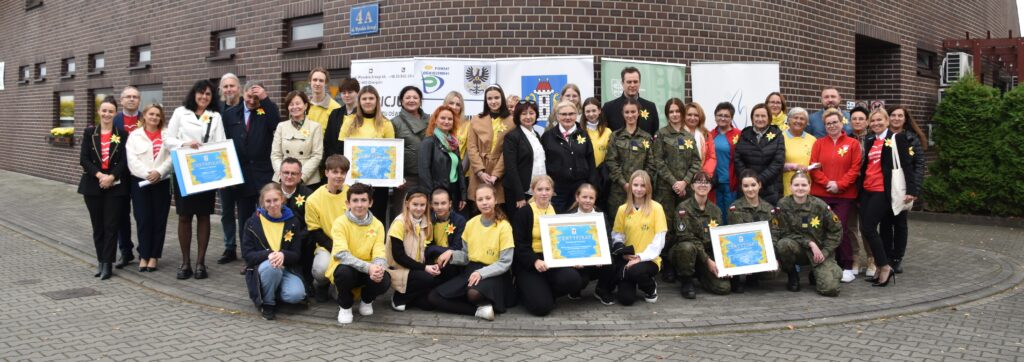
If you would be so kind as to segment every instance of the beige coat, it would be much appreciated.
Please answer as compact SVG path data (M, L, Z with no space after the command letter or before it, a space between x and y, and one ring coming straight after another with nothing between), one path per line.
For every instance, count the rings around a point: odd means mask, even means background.
M273 140L271 155L271 161L274 172L273 180L280 183L280 165L284 158L291 157L298 159L302 164L302 182L307 185L319 183L321 179L318 168L323 155L323 131L319 123L306 120L300 130L295 127L289 119L280 123L276 129Z
M426 263L425 258L425 251L426 245L432 236L432 226L425 216L419 226L424 240L419 240L415 234L410 234L406 233L406 237L402 240L404 249L407 256L422 263ZM388 263L390 267L388 271L391 277L391 285L398 293L405 293L407 288L408 276L410 271L396 262L392 254L392 240L390 231L385 241L385 252ZM403 220L404 215L400 214L395 220ZM394 223L393 222L392 226L402 226Z
M484 182L477 175L478 171L483 171L498 178L495 182L496 196L496 204L504 203L504 194L502 186L502 178L505 172L502 152L504 137L510 131L516 128L510 116L502 119L504 130L497 135L496 145L492 148L493 131L490 116L483 117L475 116L471 120L466 152L470 167L468 173L469 187L468 194L470 201L475 200L476 189Z

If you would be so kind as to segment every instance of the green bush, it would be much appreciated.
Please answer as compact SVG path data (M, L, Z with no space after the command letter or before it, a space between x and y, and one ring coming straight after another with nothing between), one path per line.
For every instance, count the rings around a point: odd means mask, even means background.
M988 188L996 195L993 205L993 213L999 215L1005 215L1024 216L1024 87L1019 86L1004 94L1002 102L1003 108L996 134L998 140L995 144L995 151L999 168L995 173L1001 175L1001 182Z

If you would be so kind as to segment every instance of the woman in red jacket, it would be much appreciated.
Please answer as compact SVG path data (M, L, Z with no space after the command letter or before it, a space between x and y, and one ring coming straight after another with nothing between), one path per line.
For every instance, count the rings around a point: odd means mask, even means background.
M858 194L857 180L862 162L862 153L859 141L844 134L843 130L842 115L837 109L831 108L823 114L827 135L817 140L812 147L810 163L810 174L813 180L811 194L824 200L840 220L843 230L843 236L835 254L839 266L843 269L842 282L847 283L853 281L856 275L853 268L854 256L851 242L848 231L847 219Z

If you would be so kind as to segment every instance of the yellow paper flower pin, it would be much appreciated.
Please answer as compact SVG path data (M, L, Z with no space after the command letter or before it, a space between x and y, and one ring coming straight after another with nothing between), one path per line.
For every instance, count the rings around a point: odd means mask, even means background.
M115 134L114 134L112 135L111 136L111 142L115 144L116 144L120 143L121 139L119 135Z
M284 236L284 240L287 242L289 242L292 240L294 235L293 232L289 230Z
M650 144L648 140L644 140L643 139L642 144L645 149L649 149L650 148Z
M259 115L265 115L265 112L263 108L259 108L256 110L256 114Z
M844 146L844 147L837 150L837 152L840 157L844 157L846 153L847 153L849 148L848 146Z
M686 141L685 139L684 145L686 149L693 149L693 140L687 139Z
M895 147L895 143L894 138L891 138L885 141L885 146L888 147L893 148Z
M201 121L204 123L210 123L210 119L209 115L205 114L204 114L200 117L200 121Z
M576 139L579 145L580 144L584 144L582 143L586 142L586 138L581 135L578 135Z
M914 156L915 154L913 147L914 146L912 146L908 148L908 152L910 156Z
M770 132L766 134L766 138L770 141L773 140L776 136L777 135L773 132Z
M302 207L304 205L305 199L303 195L299 195L295 197L295 202L298 207Z
M739 136L738 134L733 137L732 142L733 144L737 144L738 142Z
M447 235L453 235L456 229L454 225L450 224L449 224L445 231Z
M645 120L647 120L649 117L650 112L645 109L640 111L640 116Z
M711 219L708 224L709 229L710 228L714 228L718 226L718 224L715 219Z
M820 218L817 216L815 216L815 217L811 219L810 224L812 227L817 228L820 226L821 222Z

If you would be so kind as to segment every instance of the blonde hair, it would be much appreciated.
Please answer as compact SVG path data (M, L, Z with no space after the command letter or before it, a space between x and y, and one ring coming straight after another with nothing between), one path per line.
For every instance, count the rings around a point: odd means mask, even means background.
M649 215L651 209L652 197L652 183L650 175L644 170L637 170L632 173L629 179L629 189L627 193L627 203L626 213L629 214L633 212L633 205L637 205L636 201L640 201L640 207L639 211L644 215ZM632 183L635 178L640 178L647 191L641 200L635 200L632 190Z
M822 117L822 121L826 123L826 119L832 116L836 116L838 117L840 121L842 121L844 117L843 115L838 109L834 108L828 108L824 113Z
M871 118L877 113L882 115L884 120L888 123L891 123L889 119L889 115L887 111L882 106L871 111L869 115L868 116L868 122L870 123Z
M459 113L454 115L455 117L456 123L462 121L465 116L465 104L464 97L457 91L451 91L445 96L444 101L444 105L446 105L453 99L457 98L460 106L460 110Z
M381 106L382 100L376 88L372 86L365 86L358 92L357 99L358 103L363 94L371 94L375 96L376 100L374 123L374 128L378 131L383 129L388 121L383 115L383 111ZM362 127L364 118L367 118L363 111L361 104L356 106L356 116L342 132L345 138L351 135L351 132L355 129Z
M584 182L579 186L575 192L574 197L574 202L570 205L569 209L578 209L580 206L577 200L581 194L585 190L590 190L594 192L596 198L598 191L596 187L590 183ZM595 210L596 212L596 205L594 205Z
M424 190L414 189L408 192L404 199L402 206L402 212L399 216L404 225L406 235L415 235L420 224L415 224L412 218L410 208L411 201L417 197L424 197L426 200L426 209L423 218L427 225L432 225L432 221L430 217L430 197ZM433 240L433 232L426 232L422 240L418 242L425 243L427 241Z
M270 182L262 187L259 194L259 205L261 208L264 207L263 202L265 195L270 192L277 192L284 200L284 193L279 183L275 182Z
M545 182L554 189L554 180L550 176L546 175L539 175L532 178L530 185L531 190L535 189L541 182Z

